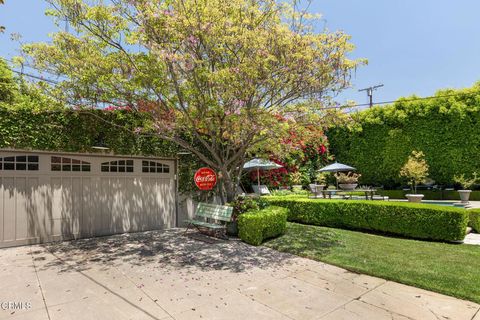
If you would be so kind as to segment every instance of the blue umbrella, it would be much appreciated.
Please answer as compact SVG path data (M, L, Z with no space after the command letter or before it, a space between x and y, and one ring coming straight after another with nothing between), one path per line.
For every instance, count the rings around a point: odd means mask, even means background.
M243 169L252 171L253 170L257 170L258 186L260 186L260 182L259 171L262 170L268 170L281 168L282 166L278 164L268 160L256 158L249 161L244 164Z

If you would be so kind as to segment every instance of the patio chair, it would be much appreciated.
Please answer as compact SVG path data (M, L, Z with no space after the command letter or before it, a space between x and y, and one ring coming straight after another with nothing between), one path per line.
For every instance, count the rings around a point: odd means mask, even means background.
M265 185L259 185L261 186L256 185L252 185L252 190L253 188L254 193L261 195L270 195L270 192L267 186Z
M389 196L375 195L373 195L372 200L380 200L389 201Z
M245 197L246 193L240 185L238 185L237 188L236 193L238 196Z
M318 197L317 191L316 188L316 184L310 184L308 185L309 189L309 190L315 198Z

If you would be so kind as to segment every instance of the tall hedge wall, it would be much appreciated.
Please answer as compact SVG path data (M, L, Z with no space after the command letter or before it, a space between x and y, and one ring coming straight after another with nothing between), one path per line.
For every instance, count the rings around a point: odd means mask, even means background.
M447 90L438 92L436 99L409 101L403 98L392 105L375 107L352 115L354 121L353 125L333 128L327 134L330 140L331 150L339 162L355 166L362 175L360 183L364 184L383 185L387 187L396 187L402 184L403 180L399 176L399 172L412 150L422 150L430 167L430 176L436 183L444 185L451 185L454 174L463 174L470 175L475 171L480 172L480 83L470 89L460 90Z
M0 108L0 148L7 148L62 151L75 152L96 152L91 148L101 135L110 151L116 154L146 155L174 157L179 150L177 146L155 136L143 135L138 135L133 132L135 128L139 127L144 123L146 115L123 110L109 111L94 110L86 112L80 112L72 110L56 111L37 111L29 109L8 110ZM180 171L180 190L185 191L193 189L192 170L199 167L198 160L192 156L182 156Z

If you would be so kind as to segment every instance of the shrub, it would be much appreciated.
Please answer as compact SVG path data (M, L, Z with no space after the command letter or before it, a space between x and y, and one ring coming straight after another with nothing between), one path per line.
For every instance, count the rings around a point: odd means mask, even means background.
M475 232L480 233L480 209L476 209L472 210L469 210L469 225Z
M289 208L288 220L306 224L342 228L377 231L415 238L436 240L455 241L464 240L468 219L468 210L430 205L405 203L362 201L322 200L303 199L284 197L271 197L267 199L274 205Z
M250 211L238 217L239 236L243 241L252 245L259 245L266 239L278 236L284 233L286 229L286 224L288 213L288 209L280 207L270 206L262 210Z
M236 221L240 215L245 213L249 211L253 211L261 209L258 203L254 198L250 197L238 197L236 200L228 204L228 205L233 207L232 221Z

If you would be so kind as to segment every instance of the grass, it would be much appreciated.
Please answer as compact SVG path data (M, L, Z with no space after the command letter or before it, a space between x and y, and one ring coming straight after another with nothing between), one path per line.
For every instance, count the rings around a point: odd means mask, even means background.
M429 290L480 303L480 246L451 244L389 237L333 228L288 223L286 234L278 238L268 241L263 245L277 250L328 263L356 272L375 276Z

